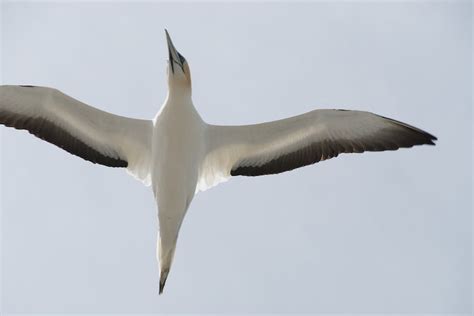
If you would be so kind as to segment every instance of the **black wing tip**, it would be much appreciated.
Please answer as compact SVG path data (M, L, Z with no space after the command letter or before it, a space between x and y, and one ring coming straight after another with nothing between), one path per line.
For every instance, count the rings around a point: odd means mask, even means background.
M410 147L419 145L423 145L436 146L437 137L434 136L426 132L416 129L408 128L408 129L413 136L408 138L412 138L413 142ZM404 147L406 146L402 146L400 147Z
M433 135L423 131L420 131L420 132L426 140L426 145L436 146L436 145L435 141L439 140Z
M432 136L432 137L427 144L430 145L436 146L436 143L434 142L438 141L437 137Z
M427 145L436 146L436 145L435 141L439 140L435 136L428 133L420 130L415 130L411 129L409 130L414 131L422 137L423 137L423 142L419 145Z
M389 121L390 121L400 127L406 128L407 129L418 134L424 138L425 142L421 144L424 144L431 145L435 146L437 144L433 142L438 140L438 138L437 137L425 131L413 126L394 119L380 115L377 115L380 117Z
M417 129L416 131L420 133L425 137L428 139L428 144L433 145L437 145L433 142L436 141L439 139L437 137L431 134L424 131L420 130Z

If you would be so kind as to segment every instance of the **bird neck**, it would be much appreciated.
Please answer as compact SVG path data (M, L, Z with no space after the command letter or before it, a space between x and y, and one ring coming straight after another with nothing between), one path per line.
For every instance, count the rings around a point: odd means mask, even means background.
M168 92L165 104L174 108L182 108L182 107L186 108L193 107L193 105L191 93L191 89L189 88L187 89L183 87L171 86L170 86L168 90Z
M169 84L168 89L168 99L171 100L179 102L183 102L188 103L186 102L191 102L192 96L192 90L190 85L185 83L180 83L174 82L171 84Z

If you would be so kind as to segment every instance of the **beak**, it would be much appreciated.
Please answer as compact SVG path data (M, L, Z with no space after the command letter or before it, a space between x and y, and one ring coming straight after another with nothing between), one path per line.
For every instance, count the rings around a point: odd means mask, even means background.
M169 60L172 71L174 74L174 65L175 63L180 66L184 73L184 71L183 64L180 57L178 52L174 46L167 30L165 28L165 31L167 39L168 48L169 56Z

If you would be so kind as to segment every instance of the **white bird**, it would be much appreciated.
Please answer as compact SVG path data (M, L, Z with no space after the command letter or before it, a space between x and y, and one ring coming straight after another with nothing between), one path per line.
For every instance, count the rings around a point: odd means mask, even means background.
M335 157L342 153L360 153L366 151L381 151L426 144L433 145L436 137L408 124L367 112L329 109L316 110L294 117L255 125L237 126L218 126L205 123L193 105L190 68L186 60L175 48L165 29L169 53L168 70L168 94L160 110L153 120L132 119L108 113L87 105L53 88L30 86L0 86L0 123L10 127L27 130L32 134L90 162L112 167L124 167L133 176L151 186L158 206L159 234L157 242L157 254L160 272L159 294L161 295L171 267L181 224L194 195L234 176L256 176L280 173Z

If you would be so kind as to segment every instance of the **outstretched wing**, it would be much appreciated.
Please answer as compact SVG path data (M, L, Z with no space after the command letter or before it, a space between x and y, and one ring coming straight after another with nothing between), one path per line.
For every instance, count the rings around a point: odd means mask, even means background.
M363 111L333 110L315 110L305 114L277 121L253 125L241 126L221 126L209 125L207 131L207 153L200 170L198 190L204 190L225 180L232 176L256 176L280 173L335 157L342 153L360 153L366 151L376 151L395 150L399 148L425 144L434 145L435 137L417 128L404 123Z
M127 118L102 111L72 98L55 89L45 87L27 86L0 86L0 123L10 127L27 130L32 134L90 162L112 167L126 167L130 173L145 183L149 185L150 146L152 131L152 121Z

